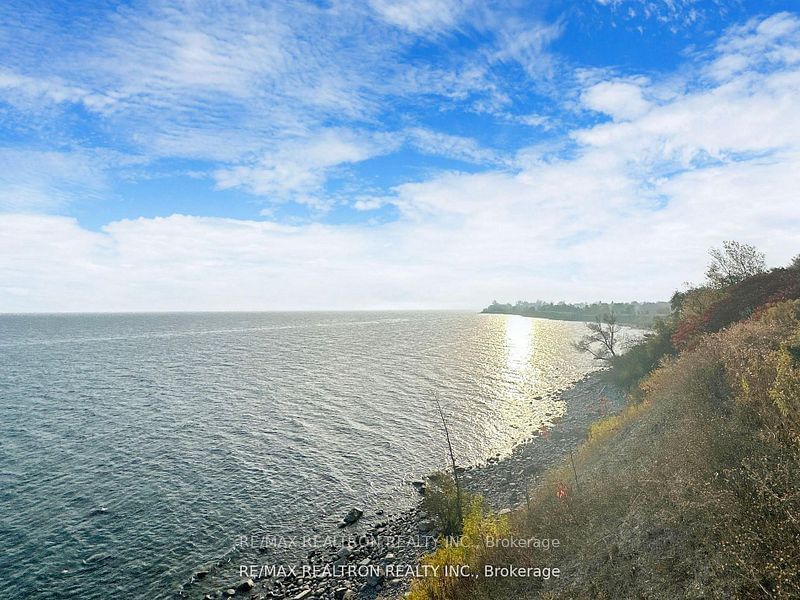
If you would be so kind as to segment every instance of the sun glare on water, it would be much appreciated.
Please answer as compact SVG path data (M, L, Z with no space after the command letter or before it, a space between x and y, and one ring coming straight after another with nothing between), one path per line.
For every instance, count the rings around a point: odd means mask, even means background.
M506 365L509 370L517 372L521 372L525 370L528 365L533 348L534 343L533 336L532 321L530 318L514 315L508 315L505 321L505 341L507 356Z

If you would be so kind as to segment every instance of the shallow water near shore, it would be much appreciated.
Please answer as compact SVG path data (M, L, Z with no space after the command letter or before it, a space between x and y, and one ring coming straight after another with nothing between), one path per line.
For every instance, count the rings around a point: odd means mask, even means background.
M575 352L569 344L585 331L580 323L454 312L362 312L354 313L276 313L0 316L0 539L5 551L0 560L0 593L4 597L59 598L171 597L196 570L211 567L210 580L235 577L236 558L230 550L244 535L267 531L278 536L313 533L315 524L334 524L350 506L393 511L412 505L416 496L408 482L446 464L446 449L433 397L437 394L448 417L458 460L465 465L502 453L563 414L564 405L551 397L596 367L592 360Z

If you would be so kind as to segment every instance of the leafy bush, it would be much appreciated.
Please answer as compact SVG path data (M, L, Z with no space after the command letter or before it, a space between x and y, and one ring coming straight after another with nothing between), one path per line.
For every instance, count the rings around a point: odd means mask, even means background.
M798 398L800 370L795 363L791 351L797 338L798 322L800 318L800 300L778 304L767 309L758 318L737 324L728 331L713 337L726 370L730 386L734 391L738 409L738 418L751 422L753 428L758 428L770 439L779 439L789 443L800 433L800 420L798 416Z
M718 299L706 307L702 313L698 313L695 306L689 310L686 298L681 302L680 321L672 338L673 343L677 349L688 349L693 347L703 334L718 331L736 322L755 316L768 307L783 301L800 298L800 271L793 268L779 268L763 273L759 273L725 289L724 293L716 290L711 290L712 293L723 293ZM688 292L687 298L701 296L707 299L706 290L699 289Z
M682 292L676 291L671 300L671 305L674 313L679 314L682 319L687 319L693 317L700 317L714 304L726 296L726 291L722 289L703 287L697 287Z
M606 374L607 380L618 388L628 392L639 398L638 385L641 379L654 369L664 357L675 355L675 350L671 338L673 331L671 320L657 319L654 323L652 332L645 335L643 339L629 349L624 353L613 358L611 362L611 368Z
M461 515L465 515L472 499L465 490L461 489L461 507L459 511L457 490L453 477L448 473L439 471L429 476L427 481L423 505L426 510L436 521L442 534L446 536L457 536L461 534L462 528Z
M788 454L778 445L762 442L749 445L750 453L732 467L724 470L721 474L727 493L724 500L716 503L716 511L710 514L712 521L726 533L720 537L718 562L720 579L736 582L731 588L731 597L746 598L800 598L800 473L800 461L797 454Z
M776 377L774 383L769 390L769 395L781 420L782 429L788 442L800 447L800 369L794 356L784 349L776 357Z
M779 268L768 272L755 275L731 287L727 296L713 304L708 310L705 319L705 331L710 332L718 331L735 322L748 318L760 307L766 304L772 304L786 300L800 298L800 273L792 269Z
M445 571L445 567L458 567L467 566L471 573L480 573L488 558L494 555L494 548L487 547L487 540L507 537L511 531L507 517L495 515L486 509L481 497L472 497L466 511L463 526L463 534L460 540L443 540L437 550L423 559L422 564L438 568L437 575L418 579L413 582L409 596L410 600L432 600L474 598L476 580L470 577L459 577Z

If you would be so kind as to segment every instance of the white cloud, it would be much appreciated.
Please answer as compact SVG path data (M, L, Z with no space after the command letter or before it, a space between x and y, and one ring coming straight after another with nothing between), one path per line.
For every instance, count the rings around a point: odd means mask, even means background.
M499 153L481 146L472 138L447 134L423 128L411 128L398 134L371 134L341 129L325 129L303 138L285 141L276 149L247 164L217 170L213 175L218 189L242 188L253 194L261 195L278 202L288 200L319 203L321 189L330 172L394 151L405 142L421 153L449 158L475 164L498 164L506 161ZM383 204L372 199L360 199L354 205L359 210L371 210Z
M515 118L519 122L532 127L540 127L544 129L549 129L551 126L551 121L549 117L538 114L529 114L525 115L522 115Z
M78 197L84 200L95 200L108 195L110 188L104 165L115 161L113 157L82 151L64 152L23 150L0 148L0 210L11 212L20 211L47 211L61 208Z
M25 106L37 101L57 103L79 103L91 110L102 112L115 102L113 97L95 93L83 88L69 84L56 78L39 78L22 75L8 69L0 69L0 89L5 91L9 100L21 106Z
M362 211L371 211L376 210L388 204L392 204L396 199L393 197L377 197L363 196L355 199L352 205L355 210Z
M493 29L497 38L496 49L491 55L492 62L517 62L536 83L541 79L546 79L552 76L553 64L553 58L549 51L549 46L564 33L564 23L560 21L548 23L533 21L529 18L500 18L490 12L482 15L488 22L488 26Z
M724 79L740 73L744 69L758 65L766 67L782 64L791 65L800 63L800 32L795 15L786 12L773 15L764 19L752 19L744 25L731 28L717 43L714 50L718 55L707 70L718 79Z
M584 92L581 98L586 107L592 110L607 114L615 120L629 120L641 116L651 108L650 103L643 98L641 84L625 81L604 81L594 85Z
M760 153L778 151L795 145L800 128L800 115L797 110L796 100L800 91L800 72L781 71L776 73L760 75L755 82L751 74L725 82L719 86L684 95L677 100L655 108L640 118L627 123L602 124L588 130L577 132L575 138L588 145L611 148L640 162L673 161L677 167L686 168L694 161L706 157L718 160L732 160L744 153Z
M411 144L422 153L445 157L477 164L491 164L504 161L499 154L491 149L481 147L476 140L466 137L447 134L423 128L411 128L406 132Z
M456 25L466 3L455 0L370 0L370 4L381 18L394 25L415 33L435 32L451 28Z
M654 21L671 26L673 33L677 31L677 26L689 27L716 13L724 15L730 8L723 3L715 2L703 4L697 0L595 0L600 5L610 8L625 21L629 22L641 31L645 27L639 23L641 19Z
M298 194L313 194L320 189L329 170L337 167L360 162L372 157L389 152L397 146L397 142L385 136L360 136L348 130L323 130L308 138L284 143L274 152L266 154L253 163L219 170L214 173L218 189L241 187L254 194L269 196L274 201L303 199Z

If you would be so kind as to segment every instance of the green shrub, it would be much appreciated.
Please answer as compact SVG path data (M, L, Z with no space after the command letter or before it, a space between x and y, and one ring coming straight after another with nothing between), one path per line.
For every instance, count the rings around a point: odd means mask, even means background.
M461 516L466 514L472 500L470 496L462 487L460 495L461 499L461 506L459 511L457 490L453 477L449 473L440 471L428 476L423 504L425 509L436 521L440 532L447 537L461 535L462 527Z
M436 576L425 577L414 581L409 596L411 600L438 600L475 599L478 592L477 580L470 577L461 577L444 573L444 567L458 567L467 566L472 574L478 574L491 558L496 557L494 548L487 547L487 540L508 537L510 530L507 517L495 515L486 508L481 497L476 496L471 498L464 514L463 535L460 540L442 540L439 549L422 559L422 564L440 568ZM494 582L488 581L489 586Z
M638 389L639 382L658 365L663 357L675 355L675 349L672 343L673 325L671 320L657 319L654 323L652 331L645 335L643 339L622 354L613 358L611 362L611 367L606 373L607 381L621 390L631 393L637 400L641 395Z
M729 588L731 597L744 598L800 598L800 460L796 453L787 453L778 445L762 441L749 445L750 452L735 465L722 471L721 476L727 494L725 500L717 503L716 510L710 513L711 520L725 534L720 536L718 563L718 578L732 582Z

